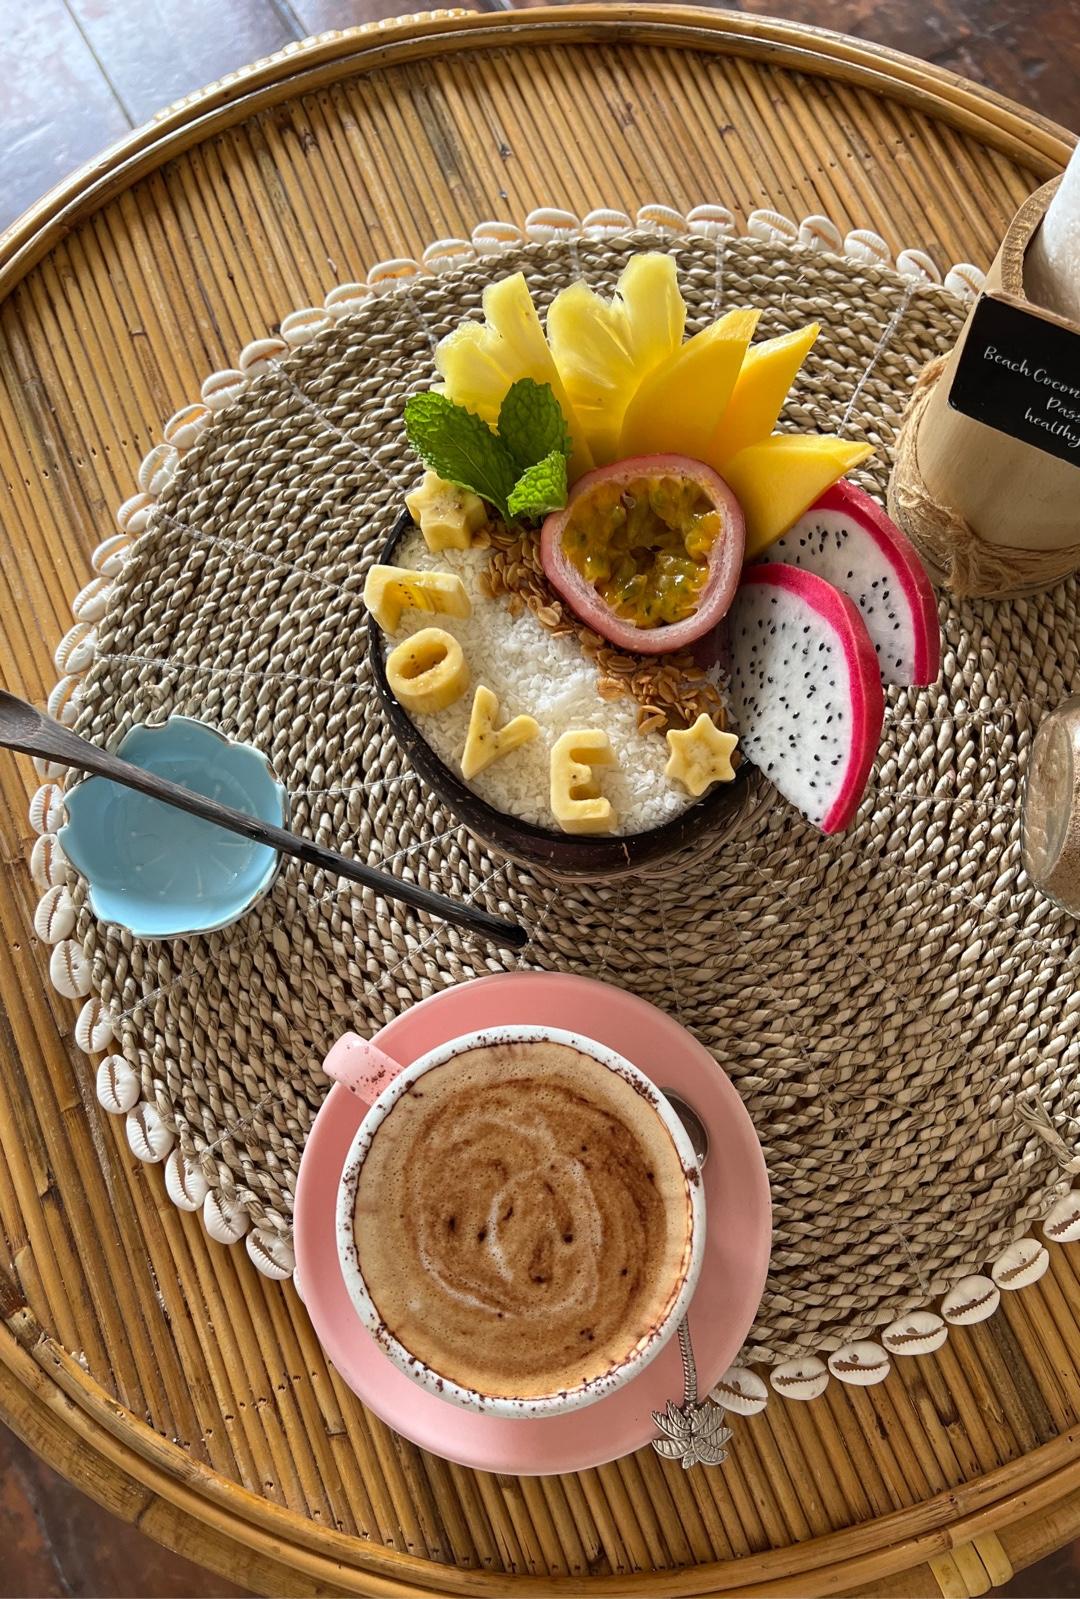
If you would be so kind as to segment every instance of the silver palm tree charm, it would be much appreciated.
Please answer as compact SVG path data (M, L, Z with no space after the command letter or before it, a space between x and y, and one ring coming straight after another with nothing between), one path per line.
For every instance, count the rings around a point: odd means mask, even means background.
M731 1430L725 1425L723 1408L710 1399L699 1401L697 1394L697 1373L689 1335L688 1320L684 1318L677 1329L683 1367L684 1395L682 1404L678 1407L670 1400L665 1411L653 1411L653 1418L662 1436L653 1440L654 1450L665 1459L680 1461L685 1470L697 1465L714 1466L722 1464L727 1457L726 1447L732 1436Z
M683 1371L683 1401L677 1408L671 1400L664 1411L653 1411L653 1418L662 1435L653 1441L653 1448L665 1459L680 1461L685 1470L697 1464L716 1467L725 1461L732 1431L724 1424L724 1408L710 1399L699 1401L697 1374L690 1338L688 1319L685 1315L677 1328ZM683 1125L698 1161L699 1169L703 1169L709 1153L709 1135L704 1123L693 1107L670 1089L662 1089L663 1093Z

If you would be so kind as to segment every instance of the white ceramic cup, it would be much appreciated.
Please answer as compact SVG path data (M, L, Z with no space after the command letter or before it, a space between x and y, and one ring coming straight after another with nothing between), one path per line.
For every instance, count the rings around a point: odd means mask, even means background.
M403 1067L375 1045L348 1033L334 1045L323 1064L327 1075L353 1092L368 1108L344 1164L337 1197L336 1228L338 1256L344 1280L360 1319L395 1366L423 1388L452 1403L485 1414L516 1418L547 1417L586 1406L610 1394L644 1369L668 1342L687 1310L700 1273L705 1237L705 1200L696 1156L680 1120L653 1082L622 1056L586 1036L555 1028L523 1025L488 1028L453 1039ZM643 1336L618 1366L577 1387L541 1396L512 1397L487 1395L446 1379L403 1347L383 1322L367 1288L358 1261L354 1233L354 1215L360 1172L378 1129L399 1098L425 1073L469 1050L500 1042L555 1042L585 1054L642 1089L672 1139L685 1172L690 1225L684 1272L664 1318Z

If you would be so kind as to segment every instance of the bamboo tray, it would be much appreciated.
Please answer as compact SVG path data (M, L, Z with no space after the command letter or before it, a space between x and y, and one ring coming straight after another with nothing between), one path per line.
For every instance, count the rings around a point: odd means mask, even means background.
M737 1427L734 1456L721 1472L683 1474L646 1452L580 1477L523 1481L469 1473L414 1450L364 1412L325 1364L293 1289L267 1281L168 1202L158 1173L134 1159L118 1127L100 1114L72 1032L74 1013L46 984L47 953L34 944L26 807L32 774L0 765L6 871L0 878L0 988L8 1006L0 1079L0 1412L29 1443L94 1496L156 1537L256 1590L290 1593L741 1592L976 1594L1080 1530L1080 1249L1053 1249L1051 1272L982 1326L956 1329L938 1356L899 1362L880 1389L831 1388L812 1407L777 1403ZM1070 140L1061 130L938 70L834 35L722 13L654 7L571 7L522 15L432 16L310 41L175 107L58 189L0 240L1 635L3 680L40 703L52 687L51 647L68 626L70 600L158 425L252 337L378 259L413 255L432 238L465 234L483 216L519 220L535 206L727 203L740 218L764 205L796 218L813 211L949 261L987 262L1019 201L1064 163Z

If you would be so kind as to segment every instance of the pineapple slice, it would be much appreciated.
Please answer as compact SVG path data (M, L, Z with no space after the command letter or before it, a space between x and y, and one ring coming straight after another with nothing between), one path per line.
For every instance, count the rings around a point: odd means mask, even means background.
M731 396L760 312L736 308L694 336L659 365L640 385L626 409L620 438L619 453L624 458L653 453L678 453L702 461Z
M781 536L824 491L874 452L869 445L849 443L830 435L779 434L749 445L728 461L722 474L740 502L746 522L745 559L757 557Z
M598 466L617 459L624 410L643 379L680 347L687 312L678 285L676 264L670 256L656 252L633 256L621 274L614 296L608 301L579 280L560 293L548 309L547 330L555 362Z
M773 431L790 388L819 331L819 324L813 323L791 333L765 340L748 351L727 407L702 457L710 465L722 472L724 464L747 446L768 438Z
M488 286L483 293L484 323L468 322L455 329L438 344L434 359L450 399L479 415L491 425L497 424L501 403L512 383L525 377L550 385L569 429L574 447L567 471L571 482L591 468L593 461L582 426L575 413L549 349L524 276L520 272Z

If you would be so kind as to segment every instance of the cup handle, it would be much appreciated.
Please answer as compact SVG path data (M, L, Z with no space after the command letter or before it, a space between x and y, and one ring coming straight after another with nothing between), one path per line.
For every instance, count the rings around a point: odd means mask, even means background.
M332 1046L323 1063L323 1071L335 1082L347 1088L368 1108L392 1079L402 1070L402 1065L384 1052L376 1045L351 1032L345 1034Z

